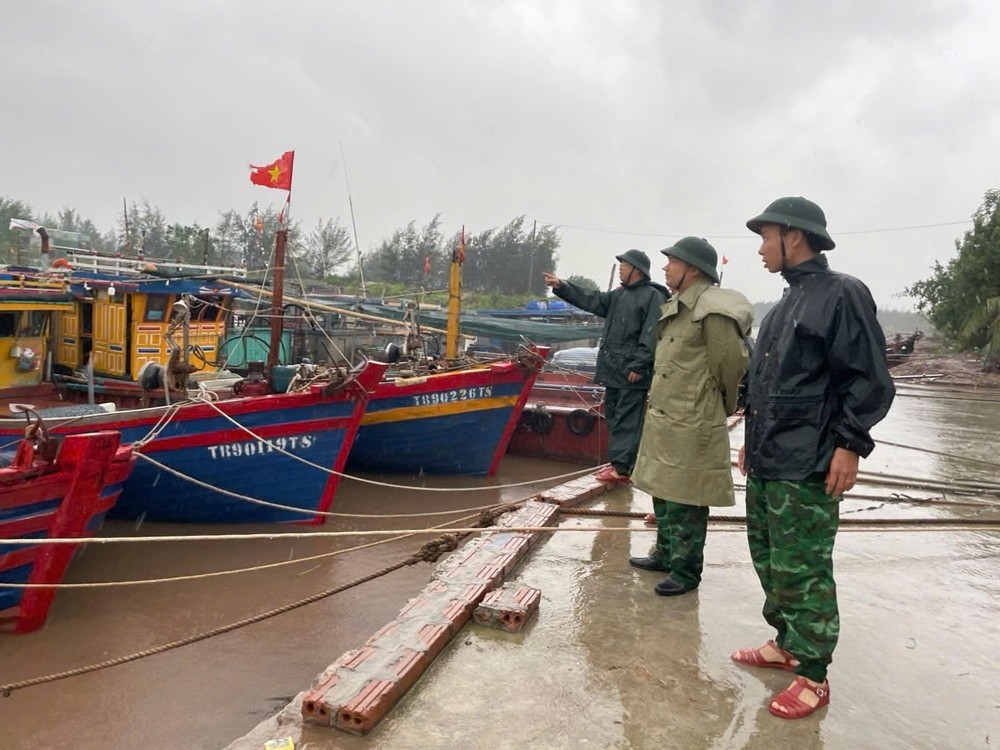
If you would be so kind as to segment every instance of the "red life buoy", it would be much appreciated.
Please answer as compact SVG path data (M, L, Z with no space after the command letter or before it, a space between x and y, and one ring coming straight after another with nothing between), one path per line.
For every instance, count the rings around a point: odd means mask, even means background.
M58 258L51 261L50 267L54 269L61 269L72 270L72 266L68 260L64 258Z

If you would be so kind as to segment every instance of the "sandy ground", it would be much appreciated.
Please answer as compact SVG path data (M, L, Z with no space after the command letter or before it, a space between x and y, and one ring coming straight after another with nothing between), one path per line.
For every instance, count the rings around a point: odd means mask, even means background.
M943 340L936 338L924 338L917 342L914 351L907 360L892 369L892 374L902 380L918 380L918 376L926 376L921 382L978 387L1000 387L1000 372L985 372L982 367L982 358L971 352L960 352L950 349Z

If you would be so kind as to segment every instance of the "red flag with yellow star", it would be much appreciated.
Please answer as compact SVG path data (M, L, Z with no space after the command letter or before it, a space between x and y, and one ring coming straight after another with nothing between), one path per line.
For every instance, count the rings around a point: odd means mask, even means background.
M294 151L287 151L277 160L267 166L260 166L250 165L251 170L250 181L254 184L272 188L286 190L290 192L294 157Z

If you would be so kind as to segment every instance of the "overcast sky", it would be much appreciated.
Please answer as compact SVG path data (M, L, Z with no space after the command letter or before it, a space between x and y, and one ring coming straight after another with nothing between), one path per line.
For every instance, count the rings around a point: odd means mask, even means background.
M867 281L881 307L910 307L900 290L950 257L967 224L893 232L857 232L969 220L986 190L1000 185L1000 3L762 0L748 3L605 0L266 2L262 0L175 0L159 3L124 0L5 0L0 68L4 105L0 123L0 194L29 202L39 213L71 206L105 230L113 228L123 199L151 201L173 222L213 224L222 209L246 210L253 200L278 206L285 194L250 185L248 163L265 164L291 148L296 154L292 215L308 227L324 216L350 222L340 143L344 146L362 250L414 219L423 224L440 211L447 234L464 224L473 232L504 224L516 215L562 226L559 275L582 274L606 284L614 255L634 246L653 254L684 233L705 236L730 260L723 280L758 302L778 298L783 283L763 270L745 220L781 195L805 195L822 205L837 245L830 264Z

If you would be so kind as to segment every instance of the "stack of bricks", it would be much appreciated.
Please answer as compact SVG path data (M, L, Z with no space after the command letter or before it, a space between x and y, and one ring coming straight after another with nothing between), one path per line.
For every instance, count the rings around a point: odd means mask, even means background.
M416 597L408 602L394 619L370 638L360 650L347 652L317 677L312 688L304 696L302 711L304 720L359 734L366 734L382 719L472 616L473 611L487 593L498 587L539 540L542 532L502 531L504 527L538 527L554 525L558 509L554 504L528 500L521 509L501 516L497 523L498 530L484 533L471 540L440 563L427 587Z
M620 485L601 482L595 478L594 474L583 476L540 493L538 497L542 501L556 504L562 507L571 508L606 492Z

